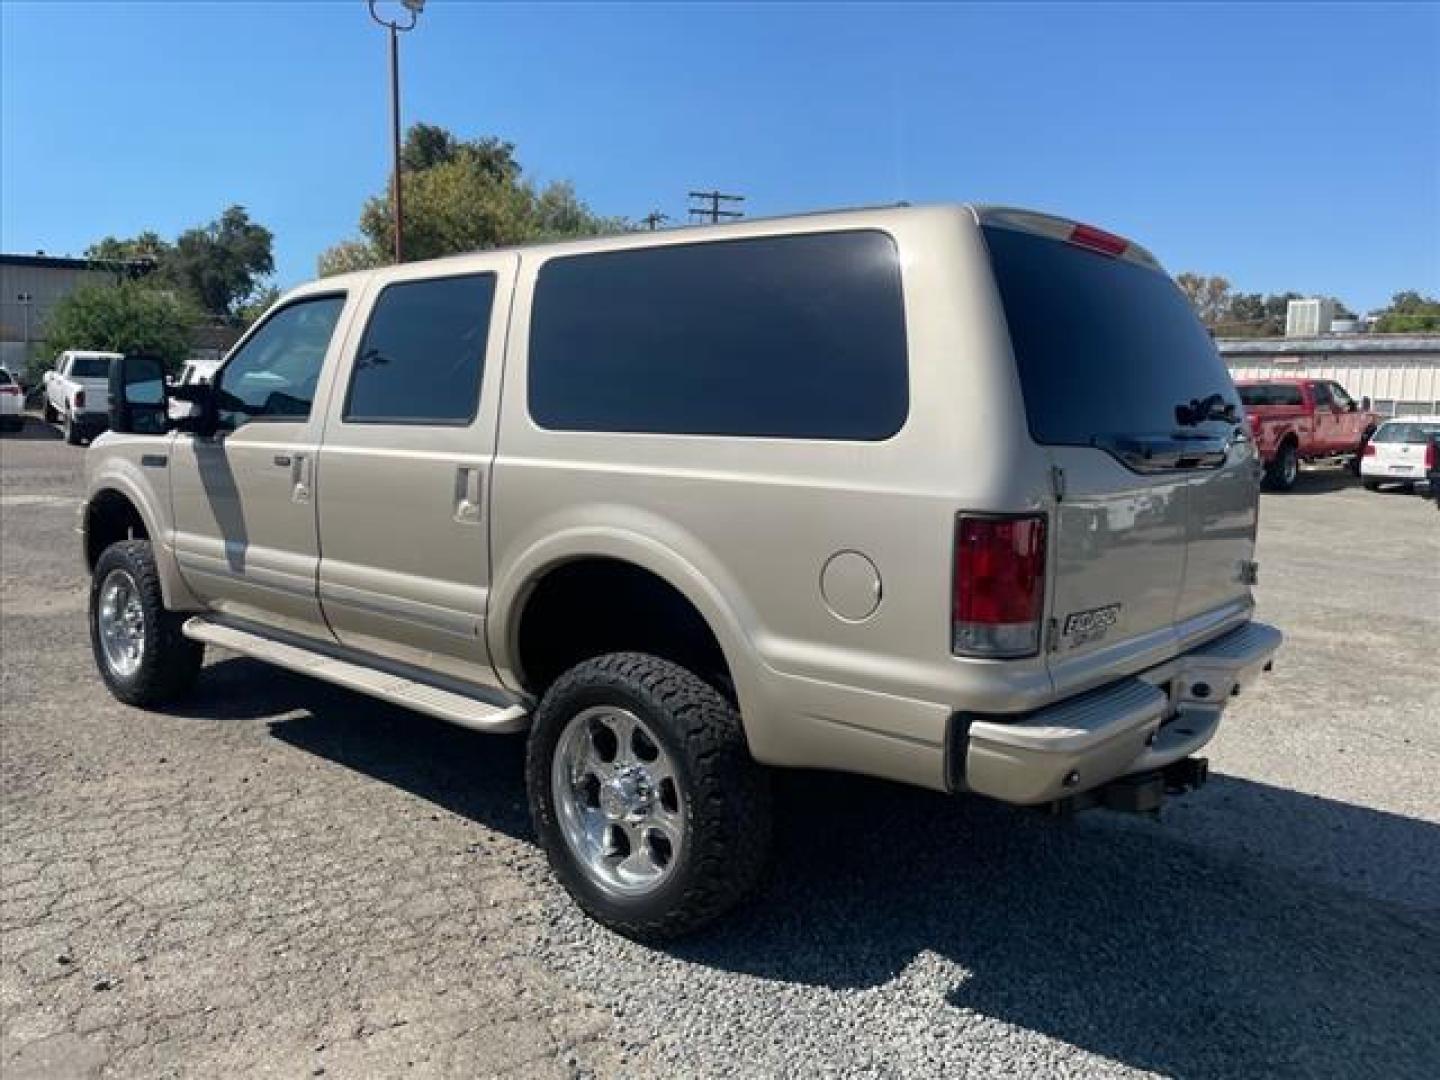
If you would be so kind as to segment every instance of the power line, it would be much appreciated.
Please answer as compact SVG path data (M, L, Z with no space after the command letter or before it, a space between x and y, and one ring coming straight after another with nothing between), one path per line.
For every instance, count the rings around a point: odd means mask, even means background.
M692 220L707 221L712 224L718 223L723 219L737 219L744 216L742 210L721 209L721 203L741 203L746 198L742 195L726 194L716 190L710 191L689 191L688 196L693 201L699 200L700 205L693 205L687 208Z
M651 231L655 231L665 222L670 220L669 216L658 210L653 210L639 220Z

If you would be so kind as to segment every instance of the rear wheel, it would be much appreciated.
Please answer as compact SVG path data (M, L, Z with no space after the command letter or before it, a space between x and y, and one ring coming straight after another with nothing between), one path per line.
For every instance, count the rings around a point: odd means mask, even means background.
M753 889L767 861L770 836L770 791L766 772L749 757L737 710L711 686L678 664L640 653L617 653L588 660L565 673L543 697L531 734L527 762L527 785L533 822L553 870L578 904L594 918L618 932L641 939L666 939L694 930L724 913Z
M1276 491L1288 491L1293 488L1298 478L1299 468L1298 450L1294 442L1285 442L1279 449L1275 458L1266 469L1265 479L1268 487Z
M50 424L54 424L58 422L58 414L47 398L44 402L42 408L42 415L45 423Z
M148 540L127 540L110 545L99 557L92 577L89 610L92 647L99 672L114 696L125 703L140 706L156 705L177 698L192 686L203 660L203 645L184 637L180 629L185 617L165 610L152 548Z
M73 413L67 412L65 416L63 428L64 432L64 440L68 445L77 446L82 444L82 436L79 428L74 419Z

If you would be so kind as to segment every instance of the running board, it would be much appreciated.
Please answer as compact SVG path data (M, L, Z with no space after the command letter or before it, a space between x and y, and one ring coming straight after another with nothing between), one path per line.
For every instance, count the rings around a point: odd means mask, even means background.
M195 615L183 624L182 631L187 638L227 649L305 675L311 676L472 730L495 734L514 733L527 729L529 710L519 703L505 707L324 654Z

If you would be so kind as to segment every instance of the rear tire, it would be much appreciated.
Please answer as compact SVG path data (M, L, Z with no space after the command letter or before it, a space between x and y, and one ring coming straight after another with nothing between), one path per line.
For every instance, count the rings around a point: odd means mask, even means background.
M42 408L42 416L45 423L50 424L54 424L58 422L59 418L58 414L47 398L44 402Z
M79 428L74 419L73 413L67 413L63 422L64 440L68 445L77 446L82 444L83 438Z
M721 916L754 888L767 864L771 830L769 776L749 755L737 709L716 690L693 673L669 661L641 653L614 653L583 662L562 675L545 694L535 717L527 753L527 789L534 826L554 872L580 907L602 924L633 939L664 940L691 932Z
M1293 489L1298 478L1299 470L1298 450L1293 442L1286 442L1281 445L1274 459L1266 469L1265 476L1266 486L1275 491L1284 492Z
M92 647L99 672L113 695L126 704L148 707L176 699L191 688L203 662L204 646L183 636L181 629L186 616L165 610L154 553L148 540L130 540L113 543L101 554L93 572L90 592L89 619Z

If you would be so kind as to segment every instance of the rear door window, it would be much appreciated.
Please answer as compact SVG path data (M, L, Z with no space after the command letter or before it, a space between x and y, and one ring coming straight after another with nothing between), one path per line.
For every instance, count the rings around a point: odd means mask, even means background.
M496 281L492 272L396 283L386 286L377 300L353 367L343 415L346 422L466 425L474 419L477 409Z
M866 230L683 244L557 258L543 264L536 286L532 317L528 392L530 415L543 427L561 430L881 441L897 433L909 409L906 331L898 251L888 234Z
M1173 434L1177 427L1177 407L1215 395L1239 409L1234 384L1211 339L1177 286L1159 270L1017 229L988 224L984 229L1014 351L1032 437L1041 444L1089 446L1109 437ZM1226 429L1222 421L1210 421L1198 426L1209 435Z

